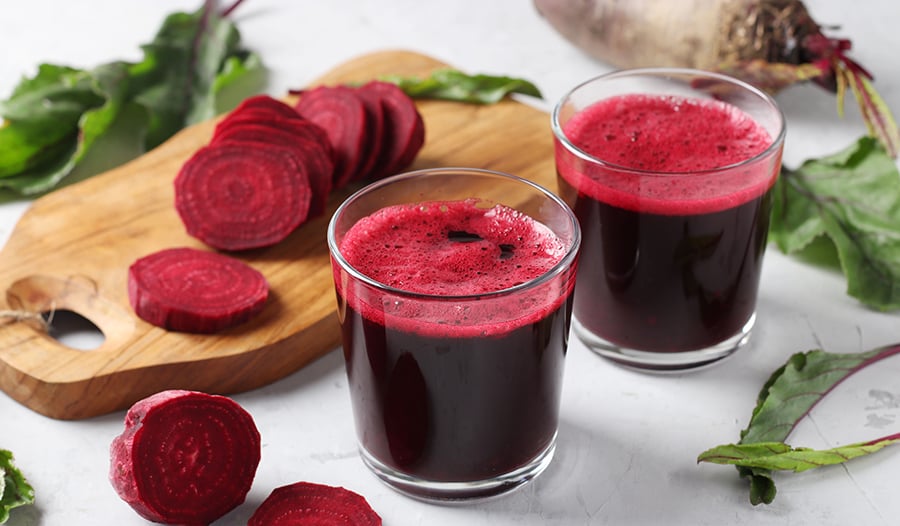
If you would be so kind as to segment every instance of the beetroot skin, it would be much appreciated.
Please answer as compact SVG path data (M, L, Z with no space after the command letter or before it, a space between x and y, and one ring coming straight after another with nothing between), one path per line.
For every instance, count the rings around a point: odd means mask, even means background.
M381 526L382 520L361 495L341 487L336 487L306 482L298 482L293 484L276 488L257 509L248 522L248 526Z
M252 485L261 456L260 435L251 416L238 404L229 398L195 391L171 390L155 394L134 404L126 414L124 431L112 441L110 449L110 466L109 479L117 494L142 517L153 522L191 526L205 526L223 516L243 502Z

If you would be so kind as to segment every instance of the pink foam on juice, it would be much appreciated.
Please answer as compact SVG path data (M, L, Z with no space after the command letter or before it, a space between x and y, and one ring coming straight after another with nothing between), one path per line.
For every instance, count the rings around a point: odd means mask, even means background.
M631 94L604 99L575 114L564 126L565 137L577 148L605 164L574 166L559 171L579 191L594 199L631 210L661 214L683 215L713 212L731 208L760 196L773 184L777 173L772 173L770 161L754 159L772 145L773 137L751 117L732 105L723 102L672 96Z
M551 270L566 255L566 246L549 228L526 215L502 205L485 208L472 199L467 201L433 202L388 206L357 222L345 235L340 246L340 252L350 265L366 276L384 285L409 293L443 297L488 295L529 282ZM467 337L501 333L538 320L558 307L571 291L558 289L552 283L527 294L510 294L507 301L476 301L470 298L454 303L425 297L420 301L398 298L360 286L355 292L340 290L352 307L371 320L382 323L388 315L393 326L406 330L433 335Z

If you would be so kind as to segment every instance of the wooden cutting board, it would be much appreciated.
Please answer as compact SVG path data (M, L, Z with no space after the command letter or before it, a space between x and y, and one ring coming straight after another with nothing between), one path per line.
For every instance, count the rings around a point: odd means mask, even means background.
M326 214L304 225L275 247L237 256L263 273L271 284L271 298L261 315L246 324L215 335L195 335L165 331L136 318L129 304L126 290L127 268L139 257L164 248L177 246L208 247L187 235L173 205L173 180L184 161L211 138L215 120L187 128L159 147L128 164L37 199L16 226L0 256L0 309L45 313L54 310L70 310L90 320L103 332L104 340L100 347L87 351L68 348L29 321L0 320L0 387L16 400L35 411L58 419L80 419L123 409L142 398L164 389L179 388L226 394L253 389L282 378L341 345L325 231L331 214L354 187L333 195ZM426 125L426 143L411 169L442 166L470 166L512 173L556 189L549 115L510 99L495 105L481 106L439 101L423 101L418 104ZM446 66L433 58L406 51L384 51L356 58L332 70L313 84L364 81L383 74L422 75Z

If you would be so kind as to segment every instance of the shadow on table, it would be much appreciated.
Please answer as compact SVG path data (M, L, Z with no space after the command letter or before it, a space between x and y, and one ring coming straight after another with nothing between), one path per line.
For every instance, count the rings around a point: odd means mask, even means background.
M620 480L631 476L633 453L626 444L616 442L614 437L594 432L564 419L560 424L556 453L553 460L544 473L527 485L513 493L466 508L460 508L460 512L468 510L482 517L487 514L498 520L520 517L540 516L544 524L581 524L602 512L603 508L620 494Z

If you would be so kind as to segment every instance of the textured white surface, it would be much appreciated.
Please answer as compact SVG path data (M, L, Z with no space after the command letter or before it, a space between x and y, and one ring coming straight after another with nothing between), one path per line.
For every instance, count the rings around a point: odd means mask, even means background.
M276 384L234 397L254 415L263 436L263 460L247 503L215 524L243 525L257 504L276 486L302 480L344 486L364 494L389 525L498 525L700 524L892 525L900 518L900 500L896 496L900 449L887 450L844 466L776 477L779 493L774 505L753 508L747 501L747 490L732 468L695 464L696 454L713 445L736 441L747 420L762 382L793 352L819 347L840 352L863 350L900 340L898 315L869 312L845 294L843 277L789 258L770 248L764 268L757 329L750 347L713 369L676 376L650 376L613 367L573 341L568 357L557 458L545 474L519 491L497 500L452 507L425 504L394 494L365 470L356 452L341 354L336 351ZM546 95L545 110L573 84L609 69L572 48L545 24L526 0L420 2L412 0L301 2L247 0L237 15L247 45L260 53L272 71L269 90L274 96L305 84L346 59L377 49L404 48L427 53L467 71L519 75L536 82ZM38 506L14 511L9 525L146 524L114 494L106 478L109 441L121 431L123 413L77 422L56 421L38 415L0 394L0 448L11 449L37 491ZM0 95L5 97L21 75L30 74L41 61L90 66L116 58L137 59L137 45L148 40L166 12L196 9L199 1L159 0L152 2L30 0L5 3L1 36ZM847 382L797 428L792 443L816 447L834 446L900 431L900 360L894 359ZM900 5L890 0L849 4L836 0L809 0L807 4L820 24L838 24L854 42L853 56L876 73L876 85L894 111L900 113L900 68L895 67ZM842 121L835 115L834 98L812 86L791 89L778 97L790 124L784 160L789 165L840 150L865 132L852 100ZM0 243L4 243L28 201L0 204Z

